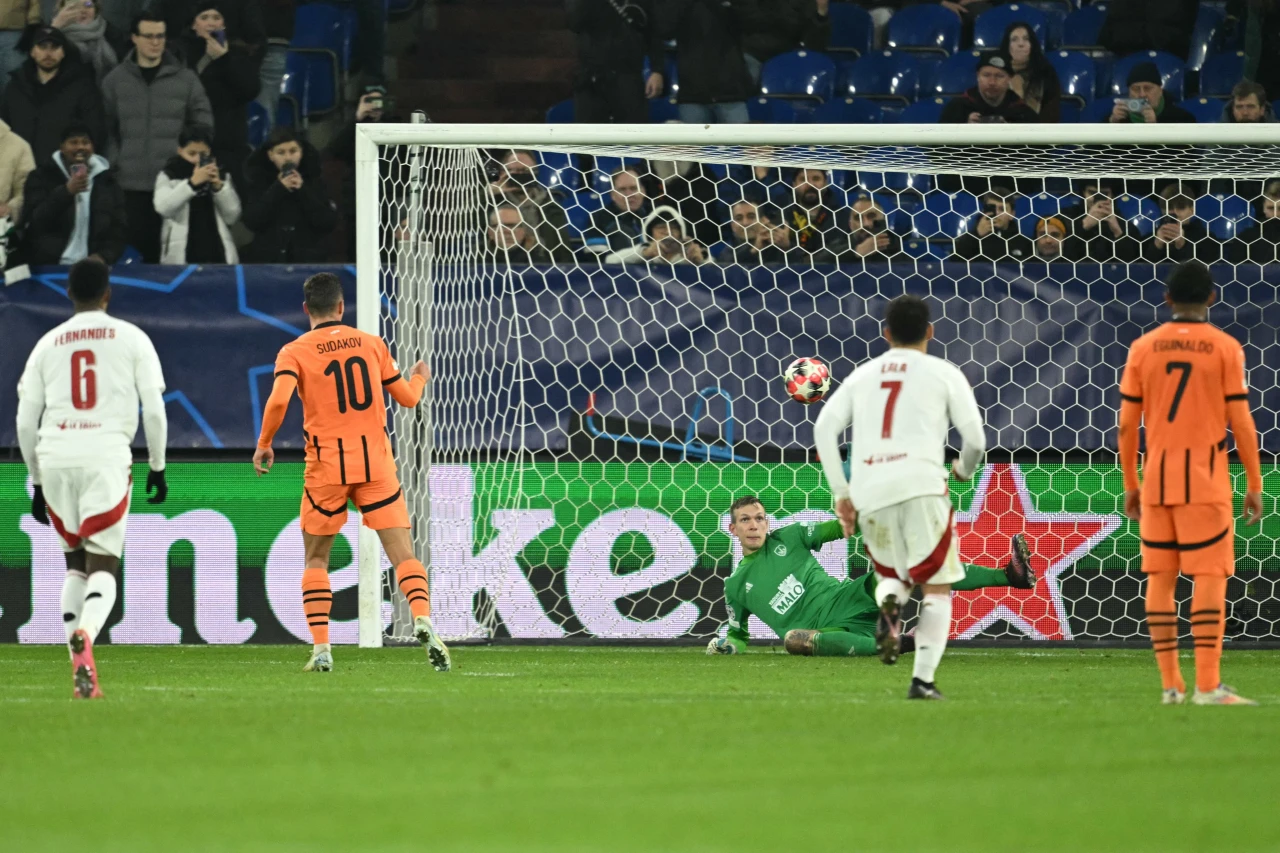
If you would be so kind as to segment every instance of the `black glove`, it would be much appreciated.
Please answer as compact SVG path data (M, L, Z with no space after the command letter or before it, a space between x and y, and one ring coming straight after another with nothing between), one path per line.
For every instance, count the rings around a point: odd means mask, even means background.
M47 526L49 522L42 486L34 485L31 503L31 513L34 519L39 523Z
M155 495L147 499L148 504L159 504L164 502L167 498L168 488L165 477L165 473L162 469L161 471L149 471L146 484L146 494L151 495L152 491L155 490Z

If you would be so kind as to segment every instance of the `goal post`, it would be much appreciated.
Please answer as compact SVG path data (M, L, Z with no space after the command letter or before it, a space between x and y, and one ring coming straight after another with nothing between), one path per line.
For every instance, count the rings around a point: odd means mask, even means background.
M990 587L957 595L955 638L1128 641L1143 638L1137 529L1122 517L1114 433L1117 375L1129 342L1163 318L1160 283L1170 264L1192 256L1208 262L1223 292L1210 318L1244 342L1271 497L1280 497L1280 391L1274 366L1280 362L1280 140L1272 125L427 125L357 124L357 326L386 337L402 367L428 355L433 377L419 412L393 415L389 425L422 558L428 565L437 625L451 639L694 641L715 634L725 617L721 591L738 555L724 525L728 503L743 491L759 493L776 524L832 517L811 437L817 409L787 400L780 373L795 356L818 357L838 380L880 347L877 317L888 299L906 291L927 297L939 328L935 352L961 365L978 393L992 450L982 477L954 491L964 561L999 567L1010 532L1027 531L1042 582L1029 593ZM1280 530L1239 530L1228 633L1234 642L1280 643ZM360 645L409 639L393 578L371 531L360 528ZM817 559L837 578L868 568L856 541L824 547Z

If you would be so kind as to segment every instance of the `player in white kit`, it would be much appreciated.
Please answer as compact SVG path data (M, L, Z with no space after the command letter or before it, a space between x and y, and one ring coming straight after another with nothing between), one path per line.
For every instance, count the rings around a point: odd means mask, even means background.
M956 366L926 353L933 333L928 306L921 298L909 295L895 298L886 310L884 331L890 350L858 367L826 402L815 425L815 443L836 503L836 513L850 535L856 522L879 580L875 595L881 611L876 637L883 662L893 664L900 654L900 610L916 584L924 587L916 638L916 658L908 698L943 699L933 680L947 642L951 619L950 585L965 577L955 541L945 456L949 425L954 425L964 444L951 472L962 482L972 478L986 448L981 415L968 381ZM848 480L840 456L840 440L852 425Z
M162 503L168 494L164 471L167 423L163 400L164 382L160 362L150 339L134 325L106 314L110 293L108 268L98 260L84 260L71 267L67 291L76 314L43 336L32 351L18 386L17 437L33 483L32 515L41 524L53 523L65 553L67 571L62 591L62 610L72 661L74 696L82 699L102 697L92 646L114 606L131 489L131 443L137 430L140 403L151 468L147 481L148 503Z

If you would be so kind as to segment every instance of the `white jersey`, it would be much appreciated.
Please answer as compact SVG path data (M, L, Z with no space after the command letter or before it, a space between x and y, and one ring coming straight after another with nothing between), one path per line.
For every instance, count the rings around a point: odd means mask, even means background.
M31 353L19 384L20 410L42 412L35 452L41 469L131 465L131 443L138 430L140 395L155 396L165 388L159 359L150 338L135 325L100 311L83 311L44 335ZM153 447L153 467L163 468L162 460L157 467Z
M895 348L855 369L825 404L815 427L815 442L835 498L849 497L859 513L870 512L921 496L946 494L948 473L944 460L950 424L954 424L963 439L962 454L954 469L961 480L971 477L985 447L981 416L970 385L959 368L946 361L913 349ZM839 442L849 425L853 427L848 480L839 456Z

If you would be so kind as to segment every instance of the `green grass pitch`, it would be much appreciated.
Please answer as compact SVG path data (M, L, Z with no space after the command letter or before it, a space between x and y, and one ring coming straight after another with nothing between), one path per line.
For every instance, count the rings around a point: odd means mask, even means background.
M1145 651L952 649L938 674L948 703L906 703L911 658L890 669L873 659L798 659L762 649L737 658L707 658L700 649L468 648L456 649L454 673L435 674L417 649L337 650L335 673L303 675L304 647L100 647L105 702L72 702L66 653L62 648L2 646L0 658L0 849L8 851L577 851L1066 851L1275 850L1280 844L1280 652L1228 652L1223 672L1258 708L1161 707L1155 663Z

